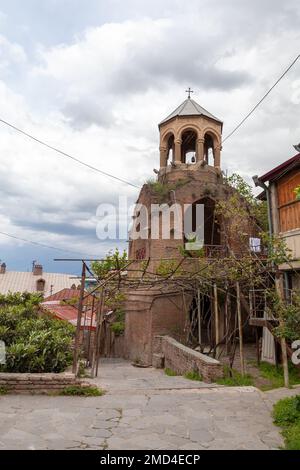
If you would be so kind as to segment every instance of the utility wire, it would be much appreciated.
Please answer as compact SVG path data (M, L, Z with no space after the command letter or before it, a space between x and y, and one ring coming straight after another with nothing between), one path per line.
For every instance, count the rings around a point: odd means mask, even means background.
M40 144L56 152L61 155L66 157L78 163L103 175L116 180L123 183L135 188L140 188L133 183L127 181L114 175L113 175L82 161L79 159L43 141L24 131L20 129L16 126L10 123L5 120L0 118L0 122ZM244 123L253 113L260 105L277 85L284 77L294 65L300 57L300 53L276 81L273 85L263 96L260 100L250 111L234 129L222 140L222 144L233 135ZM79 252L57 248L37 242L25 239L0 231L0 234L8 237L28 243L46 248L64 252L75 253Z
M298 60L300 57L300 53L276 81L272 86L263 96L260 100L249 112L235 128L222 140L222 144L223 143L233 135L244 123L260 105L271 92L294 65Z
M50 249L58 251L71 253L73 254L75 253L80 254L85 256L88 254L84 254L76 251L67 250L69 249L58 248L48 245L19 237L16 236L5 232L0 231L0 235L4 235L4 236L12 238L23 242L28 243ZM95 255L91 255L89 256L93 256Z
M12 124L3 119L0 118L0 122L31 139L40 144L58 153L63 156L68 158L80 164L101 174L108 177L128 185L135 188L139 188L139 186L125 180L102 170L89 164L84 162L77 158L43 141L24 131Z
M78 163L103 175L116 180L123 183L135 188L139 189L139 186L135 185L135 184L104 171L85 162L39 139L5 120L0 118L0 122L7 126L24 135L34 141L56 152L61 155L66 157ZM261 99L250 111L242 120L222 141L222 144L235 133L252 114L260 105L265 99L300 58L300 53L276 81L270 89L265 93Z

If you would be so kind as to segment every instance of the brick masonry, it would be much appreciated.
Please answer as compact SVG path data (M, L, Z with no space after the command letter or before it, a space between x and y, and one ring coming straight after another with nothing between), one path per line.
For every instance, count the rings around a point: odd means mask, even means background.
M75 385L86 386L84 382L77 378L71 373L58 373L60 374L52 373L0 373L0 387L7 389L8 393L40 394L45 394L58 392L62 390L66 387Z
M169 336L155 336L153 343L153 365L157 365L162 364L162 355L164 359L164 367L169 368L178 374L184 374L191 371L195 371L199 373L205 382L212 382L218 378L223 377L223 368L221 363L215 359L188 348Z
M160 290L153 288L146 290L140 289L129 291L126 295L126 310L124 347L125 357L132 360L141 362L147 365L151 365L153 357L152 344L153 337L160 335L169 335L180 341L184 341L185 332L186 316L184 306L184 300L181 292L169 294L166 291L162 297ZM186 302L190 301L186 295Z

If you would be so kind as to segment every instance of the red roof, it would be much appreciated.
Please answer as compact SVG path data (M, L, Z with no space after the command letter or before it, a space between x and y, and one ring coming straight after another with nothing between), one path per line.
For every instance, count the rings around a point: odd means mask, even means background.
M80 294L80 290L78 289L66 288L44 299L45 302L54 301L61 301L59 302L67 301L75 299L79 300ZM86 291L85 290L83 304L86 305L91 305L93 300L93 299L92 295L88 295Z
M41 304L43 308L50 312L56 318L67 321L76 326L77 322L78 309L70 305L63 305L58 301L46 301ZM95 329L96 327L95 319L94 317L91 325L91 310L88 310L85 316L85 312L83 313L82 318L82 328L89 329Z
M79 289L65 288L58 292L45 298L45 301L57 301L70 300L75 298L79 298L80 294L80 290Z
M300 153L279 165L265 174L259 178L262 182L271 181L278 178L284 174L299 166L300 166Z

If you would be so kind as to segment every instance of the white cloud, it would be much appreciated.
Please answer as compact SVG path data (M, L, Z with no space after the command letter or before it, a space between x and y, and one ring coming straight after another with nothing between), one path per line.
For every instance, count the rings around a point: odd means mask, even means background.
M4 76L13 70L15 71L26 63L26 55L24 49L18 44L12 43L7 40L3 35L0 35L0 74L2 77Z
M36 45L37 55L26 56L23 45L12 43L4 36L0 37L0 53L3 58L0 79L1 116L36 136L92 165L139 185L153 175L152 169L158 166L159 159L157 123L183 101L185 87L191 85L196 92L193 98L224 121L224 135L228 133L260 98L299 51L299 5L292 0L288 6L277 1L245 2L227 1L225 6L215 1L188 2L178 1L164 2L160 18L151 14L149 5L133 16L134 1L128 3L128 14L133 18L88 28L69 41L57 46ZM0 230L60 247L91 253L109 248L109 243L99 244L96 238L96 209L99 203L115 201L119 194L126 194L134 201L137 191L78 165L1 126L0 131ZM300 140L299 103L298 101L300 61L241 129L223 145L223 168L239 172L249 179L255 172L260 174L293 155L292 145Z

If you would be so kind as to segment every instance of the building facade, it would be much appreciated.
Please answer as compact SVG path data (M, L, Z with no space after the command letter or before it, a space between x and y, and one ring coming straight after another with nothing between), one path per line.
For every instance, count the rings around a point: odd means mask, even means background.
M269 194L268 200L271 224L271 229L273 233L283 238L290 253L291 260L279 266L279 269L284 273L286 288L291 289L300 289L300 153L291 158L259 178L259 181L264 185L268 183L266 190Z

